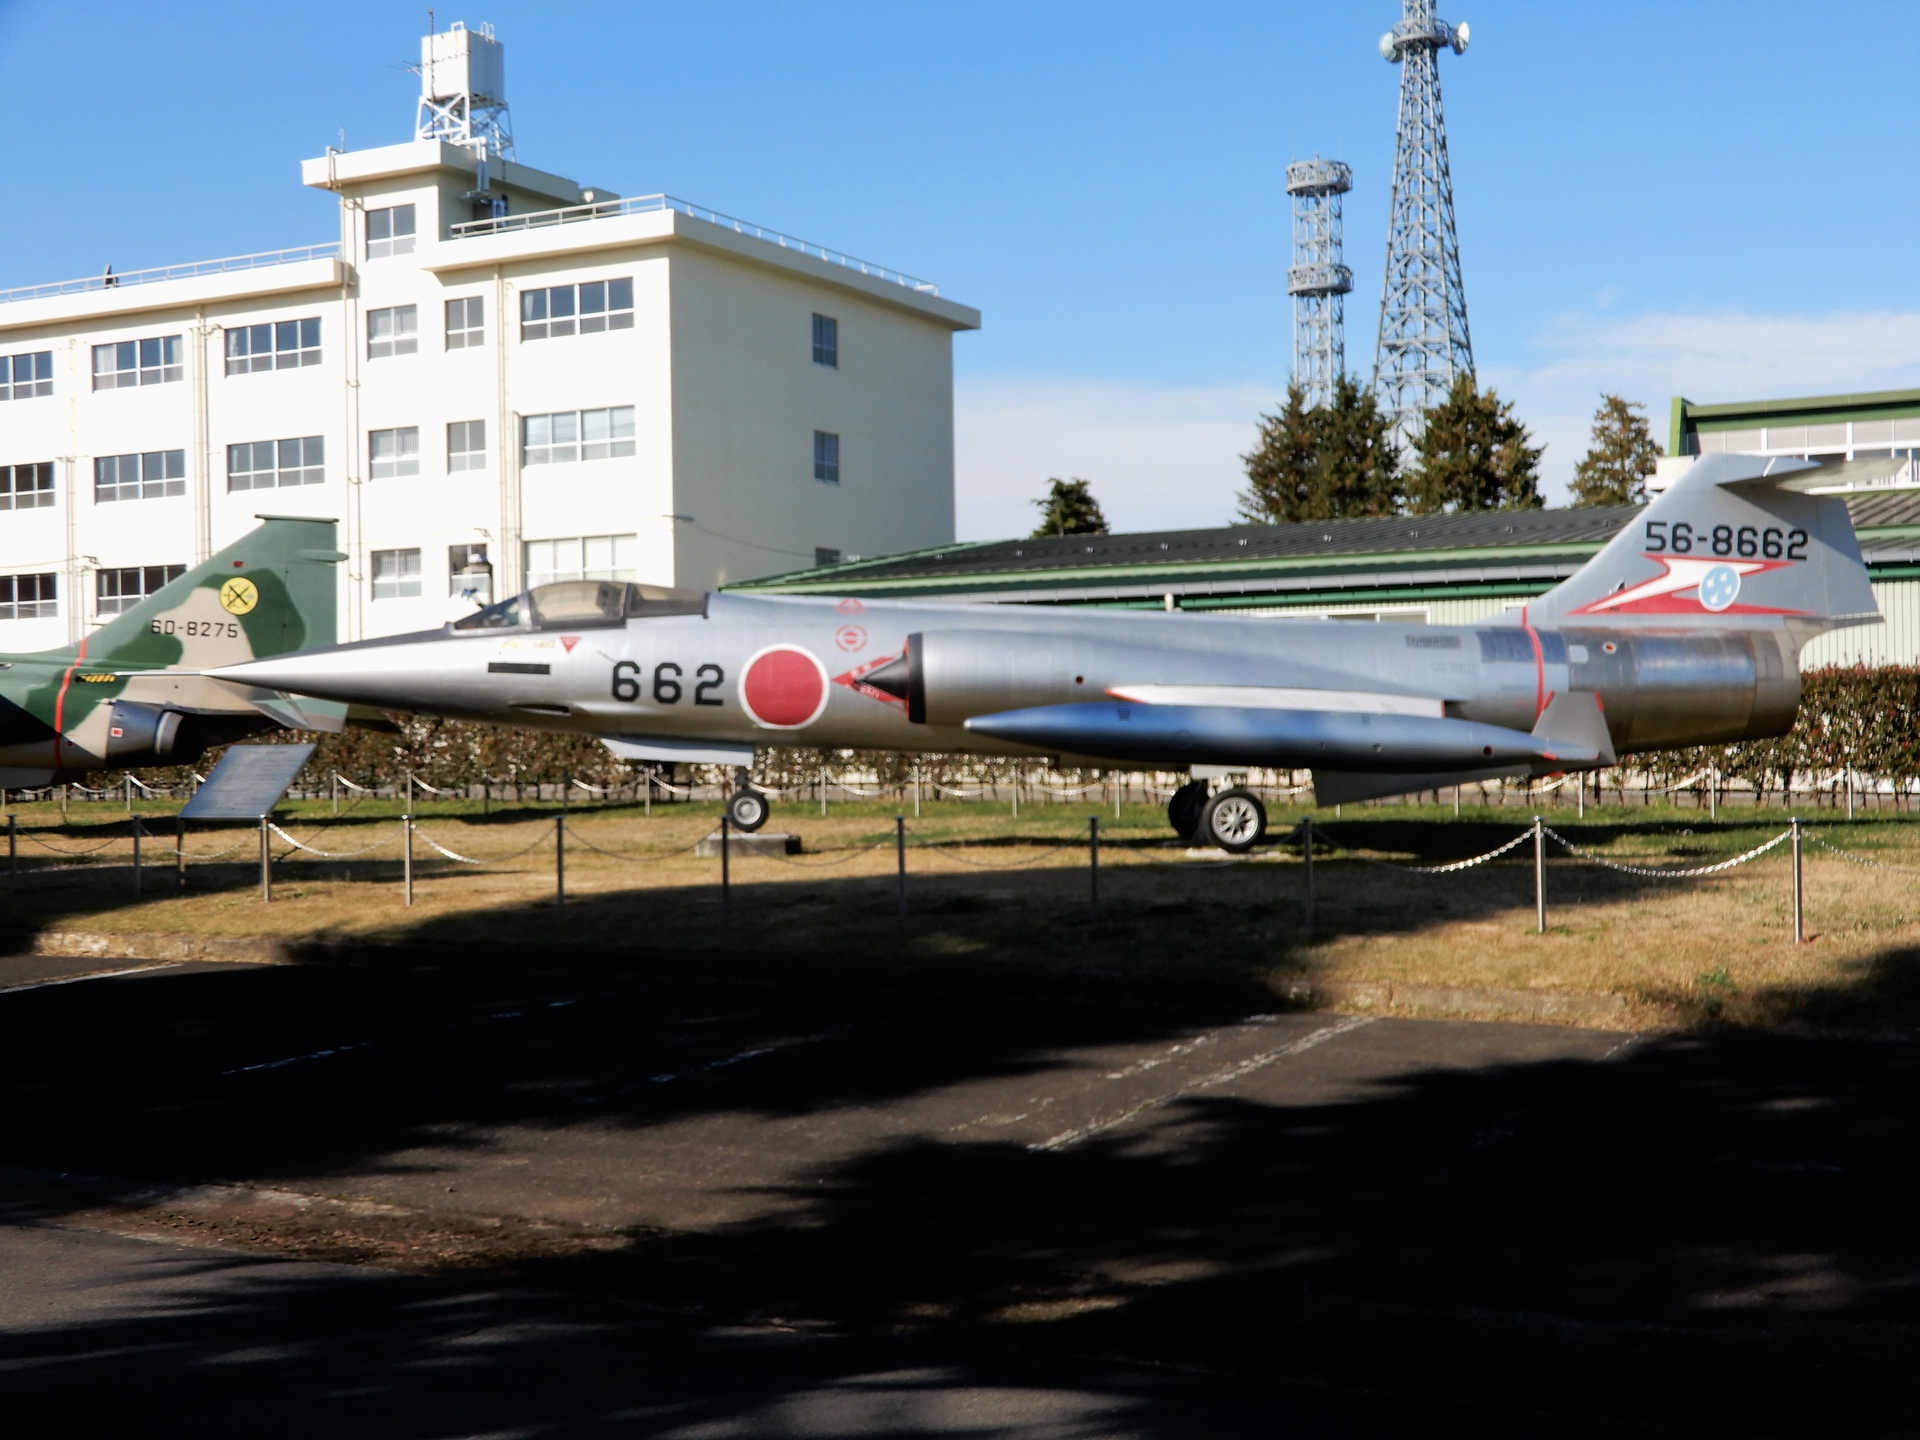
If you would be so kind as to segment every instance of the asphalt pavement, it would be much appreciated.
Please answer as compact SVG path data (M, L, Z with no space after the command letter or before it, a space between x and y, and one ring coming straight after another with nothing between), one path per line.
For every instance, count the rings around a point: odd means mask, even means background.
M1890 1433L1911 1408L1917 1250L1910 1217L1916 1058L1913 1045L1720 1034L1653 1038L1566 1028L1140 1006L521 971L474 973L446 968L172 966L90 980L79 962L5 961L0 977L0 1076L9 1136L0 1183L0 1392L15 1412L156 1429L386 1435L1339 1435L1369 1433Z

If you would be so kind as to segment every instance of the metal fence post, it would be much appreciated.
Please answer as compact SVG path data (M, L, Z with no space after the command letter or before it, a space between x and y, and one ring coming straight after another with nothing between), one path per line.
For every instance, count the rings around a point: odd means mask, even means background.
M821 818L825 819L827 815L828 799L828 784L826 767L822 766L819 775L819 794Z
M17 889L18 864L17 837L17 815L9 810L7 817L9 886L10 890Z
M1544 934L1546 927L1546 912L1544 882L1544 828L1542 816L1536 815L1534 819L1534 868L1535 872L1537 933Z
M1804 942L1803 880L1802 869L1801 822L1797 816L1790 821L1792 854L1792 908L1793 940L1796 945Z
M1099 922L1099 815L1089 816L1090 854L1090 912L1092 921Z
M1717 822L1717 807L1720 784L1720 777L1717 767L1710 767L1709 779L1710 819Z
M176 890L180 893L184 894L187 859L184 849L185 821L182 816L176 814L176 832L175 839L176 861Z
M405 807L403 815L403 830L405 838L404 853L404 903L408 908L414 904L413 803L413 778L410 771L405 774Z
M723 808L720 825L722 872L721 883L721 908L724 917L730 910L730 870L729 841L730 823L728 815Z
M134 897L139 898L141 894L142 877L141 866L141 830L139 818L136 814L130 821L132 836L132 889Z
M905 918L907 914L907 888L904 816L896 815L897 880L897 913L900 918Z
M921 818L921 774L919 765L917 761L913 768L913 788L914 818Z
M561 794L561 812L556 825L556 908L563 908L565 903L564 880L564 837L571 783L570 771L563 771Z
M263 815L260 820L260 860L261 896L263 903L270 903L272 898L270 861L269 816Z
M1313 821L1310 815L1302 821L1304 872L1304 928L1310 934L1314 927L1315 900L1313 866Z

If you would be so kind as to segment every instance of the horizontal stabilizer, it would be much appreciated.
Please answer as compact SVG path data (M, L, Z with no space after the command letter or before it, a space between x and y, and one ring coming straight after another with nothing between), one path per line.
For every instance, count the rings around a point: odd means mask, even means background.
M1597 759L1595 752L1556 742L1548 746L1525 732L1461 719L1349 712L1093 702L1014 710L967 719L965 728L982 737L1048 752L1160 765L1252 765L1298 768L1325 766L1346 770L1407 774L1542 762L1577 765Z
M619 759L630 762L715 764L731 766L752 766L754 755L754 746L712 741L601 736L601 743Z

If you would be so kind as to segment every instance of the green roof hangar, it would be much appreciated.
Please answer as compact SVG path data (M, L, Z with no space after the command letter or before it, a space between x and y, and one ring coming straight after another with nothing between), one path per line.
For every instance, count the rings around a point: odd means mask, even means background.
M1359 621L1471 624L1518 606L1575 572L1638 512L1635 506L1471 513L960 543L900 555L857 559L728 586L743 592L1130 608L1162 608ZM1837 631L1814 640L1802 654L1803 667L1920 662L1920 390L1709 405L1674 399L1668 453L1651 485L1660 489L1702 453L1751 453L1810 458L1832 468L1831 492L1845 494L1885 623Z

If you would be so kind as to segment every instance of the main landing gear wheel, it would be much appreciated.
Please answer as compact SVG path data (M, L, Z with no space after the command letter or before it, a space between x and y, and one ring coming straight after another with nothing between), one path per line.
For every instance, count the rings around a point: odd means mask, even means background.
M1167 812L1169 822L1177 835L1191 843L1195 840L1208 799L1208 783L1201 780L1191 781L1176 790L1168 803Z
M1257 796L1249 790L1236 787L1215 795L1206 805L1201 818L1200 839L1230 853L1247 854L1264 838L1267 820L1263 805Z
M727 802L726 813L733 827L744 832L758 831L766 822L770 813L770 806L765 796L751 789L742 789L735 792Z

